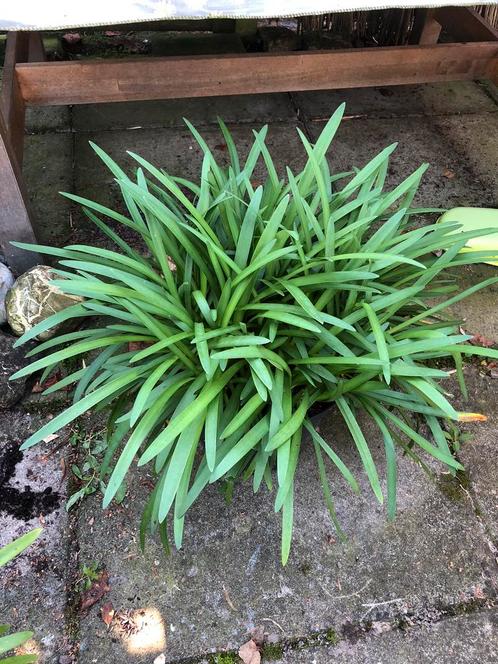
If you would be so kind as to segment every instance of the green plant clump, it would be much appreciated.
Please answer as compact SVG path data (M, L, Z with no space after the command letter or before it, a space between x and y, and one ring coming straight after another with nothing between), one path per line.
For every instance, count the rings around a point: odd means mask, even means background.
M458 232L458 223L419 223L424 210L411 207L426 163L393 189L385 189L389 158L397 145L387 147L362 168L348 173L330 173L326 154L345 110L342 105L334 114L313 146L298 129L307 157L305 168L295 175L288 167L284 179L278 173L265 142L267 127L254 133L254 142L244 162L226 126L220 121L231 164L222 168L197 130L187 122L204 155L198 183L171 176L130 152L138 167L131 178L97 146L92 146L114 176L128 211L124 214L77 196L67 194L115 245L115 251L81 244L60 248L16 244L59 257L57 287L86 299L38 324L18 341L22 344L62 320L100 317L102 324L57 336L28 353L42 356L14 375L20 377L43 369L45 378L61 361L94 352L87 363L46 391L75 385L74 403L24 442L25 450L90 409L111 408L104 464L113 469L104 494L104 508L116 497L133 461L150 465L156 479L143 515L140 539L159 526L164 538L167 519L172 520L175 544L181 547L185 513L210 482L252 478L254 492L276 480L275 510L282 512L282 561L288 560L293 522L294 483L305 430L309 433L325 497L333 519L335 515L325 467L326 456L354 491L359 491L358 481L331 445L314 428L310 415L321 406L332 403L349 429L373 492L381 503L384 499L378 472L356 415L362 411L373 420L383 437L387 462L387 514L395 513L397 448L415 457L426 452L452 471L462 468L448 446L441 419L462 420L438 383L449 374L427 362L439 358L453 359L463 388L462 355L498 356L497 352L464 343L471 337L459 331L459 322L441 317L442 309L498 279L494 277L461 293L446 271L490 257L489 251L459 252L475 233ZM143 242L144 252L133 249L103 218L134 232ZM254 184L256 165L266 168L264 183Z
M5 664L31 664L39 660L36 654L18 654L1 657L7 652L14 651L31 639L34 632L28 631L8 634L10 625L0 624L0 662L5 662ZM0 567L4 566L20 554L34 542L42 532L42 528L36 528L6 545L0 549Z

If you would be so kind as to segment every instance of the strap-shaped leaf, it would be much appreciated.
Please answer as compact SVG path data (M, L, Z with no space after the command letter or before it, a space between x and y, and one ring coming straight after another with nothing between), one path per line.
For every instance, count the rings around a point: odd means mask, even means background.
M344 397L338 397L337 404L355 443L374 494L381 504L383 501L383 496L376 468L369 448L365 438L355 416L348 403Z
M43 529L41 528L36 528L23 535L1 548L0 549L0 567L5 565L31 545L40 535Z
M167 427L161 432L149 446L139 460L139 466L147 463L165 448L169 446L180 433L207 408L210 403L233 377L240 368L242 362L237 362L223 373L218 373L210 382L206 384L190 407L171 420Z

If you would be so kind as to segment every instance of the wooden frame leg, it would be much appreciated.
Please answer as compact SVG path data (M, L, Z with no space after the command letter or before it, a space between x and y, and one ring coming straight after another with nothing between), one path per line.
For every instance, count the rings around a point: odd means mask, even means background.
M19 166L22 167L25 123L25 104L19 87L15 69L16 64L28 62L29 56L29 33L12 32L8 34L6 48L0 105L9 138L9 142L13 150Z
M0 247L6 262L15 273L19 274L42 261L38 254L19 249L9 244L13 240L34 243L36 239L31 222L26 194L17 162L10 146L5 123L1 112L0 114Z
M31 222L28 204L21 173L24 138L25 105L19 87L15 71L16 62L27 62L29 55L29 35L25 33L9 33L5 57L2 91L0 102L0 248L7 263L16 273L20 273L41 261L38 255L15 248L9 243L13 240L28 242L37 242Z

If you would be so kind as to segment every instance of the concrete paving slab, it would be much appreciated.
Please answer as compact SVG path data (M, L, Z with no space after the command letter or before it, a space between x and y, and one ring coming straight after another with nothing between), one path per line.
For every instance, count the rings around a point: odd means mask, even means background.
M498 494L498 461L496 453L496 444L498 425L498 379L483 375L486 371L485 367L470 366L465 369L466 381L470 394L474 395L471 406L488 417L487 422L465 426L465 430L472 434L472 440L464 445L461 450L460 457L469 474L470 486L476 505L476 511L480 516L488 529L491 548L498 558ZM455 390L457 398L459 392ZM463 407L463 401L459 399Z
M431 166L423 179L414 203L416 205L440 207L471 206L492 206L495 197L493 192L481 179L481 173L473 170L470 152L477 161L478 157L477 149L473 154L471 144L457 152L452 142L432 118L398 118L395 123L388 119L356 119L346 120L339 129L329 153L332 167L335 171L349 170L352 165L359 167L365 164L384 148L394 142L400 143L391 158L391 164L387 184L392 186L404 179L423 162L428 162ZM313 136L317 137L323 127L323 123L307 123Z
M26 129L27 133L69 132L71 128L71 108L68 106L52 106L50 107L28 107L26 110Z
M292 94L296 104L308 119L327 118L340 103L346 102L346 115L361 115L369 118L448 115L466 113L471 114L496 113L498 108L484 87L472 81L455 82L420 85L396 86L308 92Z
M79 564L96 562L109 570L111 590L107 598L124 619L135 616L142 626L133 636L104 626L97 605L80 622L80 664L151 662L163 651L167 662L240 646L252 628L263 624L273 640L293 641L315 633L348 634L364 621L387 622L404 618L433 623L450 611L496 597L498 583L492 537L497 519L496 415L476 431L475 440L461 451L472 482L470 493L441 491L444 481L432 482L408 460L400 458L399 515L393 524L387 523L384 510L375 503L363 478L361 498L354 497L331 472L339 519L350 538L344 544L337 539L323 504L312 452L305 444L297 486L294 548L287 568L279 564L280 525L267 492L254 497L249 486L237 487L233 504L226 506L216 487L211 487L187 518L184 550L166 559L156 538L150 541L144 557L137 548L137 525L147 492L148 472L134 469L125 503L101 514L98 497L84 502L70 547L80 547ZM492 149L486 147L486 128L494 127L494 112L472 87L466 102L459 87L457 113L472 113L471 103L481 104L482 117L436 118L437 90L424 118L401 117L394 123L386 118L349 120L340 131L332 157L337 170L363 164L392 140L402 140L390 177L397 182L424 160L433 162L418 202L431 205L493 205L493 173L477 161L494 163ZM75 148L74 192L119 207L119 197L110 176L87 145L92 138L122 164L132 165L124 152L130 148L173 173L191 177L200 172L201 154L187 131L176 127L187 105L185 101L82 108ZM69 207L55 192L73 187L71 135L28 136L25 167L45 241L63 242L69 230ZM54 569L68 569L64 513L57 517L61 530L49 535L60 549L47 565L54 582L42 574L22 589L15 574L7 608L25 604L18 621L49 637L43 647L49 664L55 664L70 648L64 637L65 588ZM278 163L298 170L305 156L295 132L294 110L287 95L216 99L225 119L245 125L234 127L235 137L246 151L253 125L272 120L269 143ZM360 478L361 468L348 437L335 412L322 421L322 431ZM463 311L470 330L493 337L494 290ZM471 386L471 410L496 413L495 381L477 374ZM423 660L432 640L420 637L419 656L407 660L409 652L392 632L393 642L375 659L357 660L378 662L391 650L400 653L400 662ZM208 106L208 100L199 100L191 107L195 124L210 125L219 111ZM382 441L370 425L364 428L383 476ZM73 240L100 241L76 214ZM203 131L215 153L226 159L221 135L210 126ZM462 274L462 284L496 270L479 265ZM24 438L32 420L8 420L6 426ZM487 644L476 642L467 651L486 664ZM44 613L36 599L46 587L54 604ZM386 109L386 117L403 115L398 97ZM37 468L39 451L35 448L29 464ZM161 118L163 104L169 107L166 126ZM111 127L114 107L117 131L103 131ZM136 124L153 128L120 131ZM335 652L316 663L334 661ZM321 123L309 122L314 135Z
M470 500L453 502L405 459L400 460L400 513L395 524L387 524L384 513L370 498L367 486L363 498L353 499L343 486L338 492L337 509L350 538L345 545L337 541L322 504L320 488L309 480L317 474L309 449L304 454L296 498L296 530L294 548L288 568L282 569L279 563L279 521L272 513L269 495L253 497L249 487L240 488L233 506L226 507L214 486L194 509L187 523L185 549L166 560L156 540L150 542L144 558L137 550L136 527L145 495L146 475L135 474L126 502L99 519L97 501L87 501L80 514L79 535L82 562L97 561L109 571L112 589L109 597L117 611L148 611L158 631L156 644L127 639L107 631L95 608L81 623L81 662L106 661L146 662L164 650L168 661L238 646L252 627L271 619L283 627L283 634L275 627L277 638L293 639L315 631L362 621L366 610L363 604L400 599L371 615L374 619L401 613L431 615L474 596L475 591L493 596L495 592L494 563L487 539ZM339 134L333 151L334 166L341 170L364 163L391 140L402 141L392 174L394 181L404 177L422 161L435 158L435 167L419 201L431 205L457 205L464 200L482 203L484 188L480 181L472 182L468 172L458 172L460 156L453 156L430 120L407 117L395 124L382 120L348 121ZM201 155L188 132L171 129L139 131L94 131L76 136L75 191L119 207L118 191L85 142L90 137L121 163L131 164L124 151L132 148L166 170L192 178L199 171ZM293 130L294 122L272 125L269 142L279 164L302 165L303 152ZM344 429L332 416L322 427L328 438L337 441L346 459L359 471L358 461L351 452ZM208 128L203 132L210 145L222 158L225 154L219 133ZM235 127L235 137L246 150L250 128ZM375 431L366 429L377 456L382 446ZM446 170L455 171L455 177L445 177Z
M39 240L43 243L61 245L66 241L70 231L70 205L67 199L60 195L59 191L71 191L73 184L73 138L71 134L58 133L26 135L23 168L23 172Z
M486 206L486 200L491 200L491 207L498 207L498 114L492 115L466 115L461 117L439 118L435 120L435 126L442 136L445 142L455 156L463 165L467 165L471 172L477 176L487 189L487 195L479 205Z
M202 160L202 152L188 130L171 129L149 130L101 132L76 135L75 152L78 156L75 166L75 190L79 195L97 200L121 210L122 204L121 194L114 182L112 174L105 167L88 144L90 139L108 152L122 167L136 170L136 163L125 152L129 150L137 152L157 166L164 169L171 174L193 179L199 179ZM267 138L267 144L277 164L282 170L285 163L296 171L303 166L305 159L305 153L295 129L296 123L279 123L272 125ZM206 128L201 133L221 164L227 160L227 151L222 135L218 129ZM246 156L253 139L251 127L229 126L240 149L241 159ZM81 228L83 233L92 232L87 222L77 210L74 215L75 223ZM254 171L254 180L263 179L264 167L260 164ZM130 233L129 241L134 241Z
M80 561L96 560L109 571L112 589L108 597L117 611L141 610L157 615L159 641L133 641L108 632L96 609L83 619L80 628L81 664L97 661L134 663L151 661L163 651L167 662L238 647L254 627L261 624L276 640L295 640L317 631L333 629L337 634L364 620L388 620L395 616L417 616L417 620L436 619L451 607L457 607L475 597L495 597L496 589L495 563L469 498L449 498L410 461L399 458L399 514L394 523L387 523L384 509L376 503L364 480L360 464L343 425L334 411L322 421L321 430L362 483L362 495L356 498L333 472L331 476L338 516L349 538L344 544L336 536L323 503L311 445L304 444L296 486L295 536L289 564L283 569L279 561L280 523L272 508L272 497L265 492L255 496L247 485L236 487L233 505L226 506L216 486L212 486L192 509L186 520L184 549L165 558L156 539L149 542L144 557L138 552L136 526L145 497L148 477L134 472L129 493L123 504L100 516L97 501L87 501L79 514ZM376 430L362 417L361 422L382 476L385 472L382 443Z
M498 343L498 284L492 284L457 303L451 306L449 310L454 316L462 319L464 328L468 333L479 334ZM488 279L498 276L497 267L484 264L476 264L469 266L465 266L456 271L458 287L462 291Z
M3 412L0 421L0 547L38 526L43 526L42 535L25 553L0 570L0 621L11 624L13 630L32 630L35 634L23 651L39 653L39 664L58 664L60 656L68 654L70 644L65 623L66 599L66 580L68 572L68 548L69 542L68 517L64 508L66 492L65 476L61 453L50 454L50 446L32 448L21 454L18 449L26 437L40 426L42 417L17 410Z
M286 94L275 93L266 95L244 95L228 97L196 98L153 101L80 105L73 108L73 121L75 130L81 132L90 132L109 129L127 129L137 127L143 128L186 127L182 118L187 117L196 127L217 124L217 117L221 117L227 123L247 123L262 124L287 120L295 117L295 111L290 96Z
M424 664L493 664L498 660L498 611L494 609L466 616L451 618L426 627L416 627L405 630L396 629L377 636L370 636L353 643L343 640L336 646L307 650L303 649L288 653L284 658L275 662L275 664L343 664L412 664L416 662Z

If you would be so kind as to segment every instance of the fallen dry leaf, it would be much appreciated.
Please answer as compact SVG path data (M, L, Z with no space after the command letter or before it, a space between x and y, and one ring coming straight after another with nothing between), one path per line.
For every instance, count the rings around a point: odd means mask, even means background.
M104 623L109 626L114 618L115 612L112 602L108 601L101 608L101 616Z
M67 468L66 463L64 458L60 458L59 463L61 470L62 475L61 473L60 485L65 480L67 473Z
M495 345L496 343L495 341L480 334L475 334L469 341L470 344L484 347L489 348Z
M110 591L108 572L104 570L96 581L93 582L91 587L82 594L81 611L83 612L91 607L103 597L106 593Z
M61 373L57 372L52 376L46 379L42 384L38 381L35 382L32 388L32 393L40 393L42 392L56 383L61 379Z
M59 435L57 434L50 434L48 435L42 439L44 441L42 442L48 443L59 438Z
M447 178L448 179L453 179L455 176L455 172L449 169L447 169L443 172L443 176Z
M261 655L259 651L258 647L253 639L252 639L242 645L238 652L239 657L240 657L244 664L261 664Z
M128 349L130 352L133 351L139 351L144 349L151 345L151 343L149 342L144 342L138 341L140 342L129 342L128 345Z

